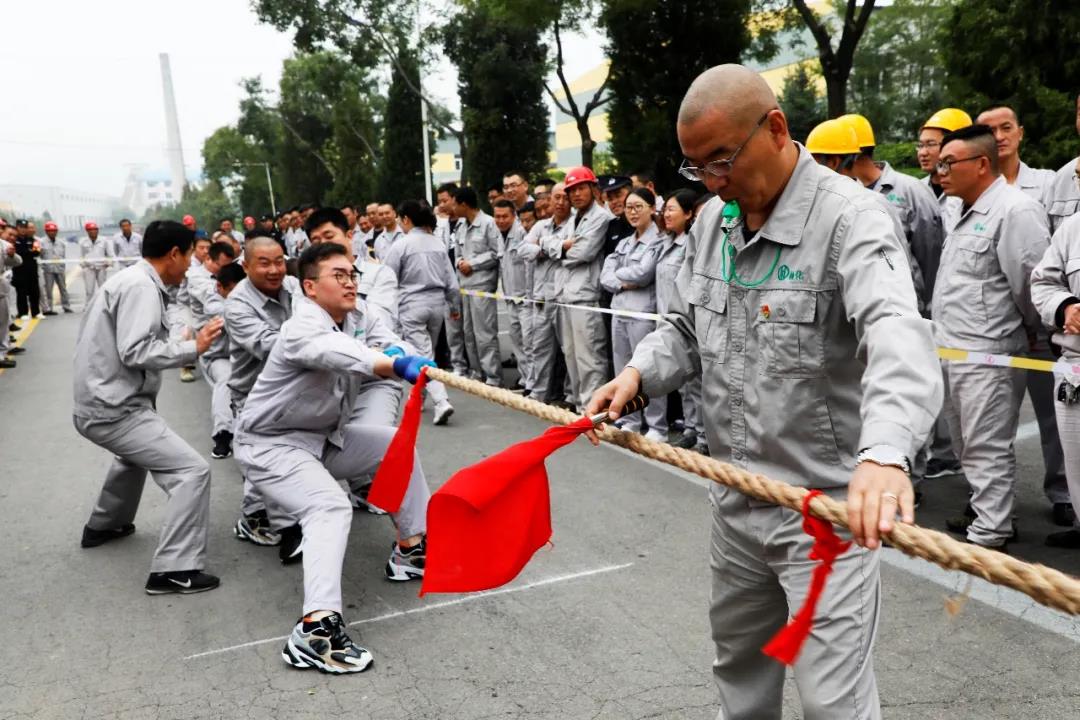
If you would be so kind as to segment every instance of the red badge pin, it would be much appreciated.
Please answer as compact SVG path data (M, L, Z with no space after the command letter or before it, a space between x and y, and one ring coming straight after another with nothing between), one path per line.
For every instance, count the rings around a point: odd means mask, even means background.
M768 304L761 305L761 313L763 318L767 320L770 318L771 312L770 308Z

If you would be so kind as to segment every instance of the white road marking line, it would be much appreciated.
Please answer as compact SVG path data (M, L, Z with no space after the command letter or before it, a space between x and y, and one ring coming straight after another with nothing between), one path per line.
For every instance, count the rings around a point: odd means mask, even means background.
M611 565L557 576L521 585L479 592L451 600L429 604L401 611L396 611L348 623L349 627L380 622L387 620L463 604L500 595L509 594L625 569L634 566L633 562L616 565ZM286 640L290 636L287 635L248 642L195 654L182 658L186 661L226 653L233 651Z
M604 441L601 445L602 447L627 456L652 466L657 470L662 471L696 485L705 488L712 486L712 481L698 475L680 469L668 464L637 454L630 450Z
M1040 434L1037 421L1029 421L1018 426L1015 441L1020 442L1025 441L1039 436Z

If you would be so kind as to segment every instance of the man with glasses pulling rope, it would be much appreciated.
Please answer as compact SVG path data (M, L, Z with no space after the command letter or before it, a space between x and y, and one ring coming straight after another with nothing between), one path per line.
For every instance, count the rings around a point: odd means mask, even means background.
M879 533L890 530L896 517L913 522L913 492L908 473L911 459L926 438L941 405L942 388L930 323L920 316L903 246L885 209L871 192L821 166L789 136L786 117L762 77L741 65L721 65L695 79L680 107L677 133L687 161L682 171L720 196L704 206L691 231L678 285L684 289L657 328L640 343L627 368L592 397L587 413L609 409L613 418L638 391L661 397L702 371L706 430L711 454L744 469L846 500L855 546L838 558L794 672L806 719L881 717L871 655L880 607ZM709 488L713 507L711 624L716 650L714 674L720 693L720 718L728 720L780 719L785 667L760 651L805 600L814 564L807 559L814 540L803 532L799 513L762 503L715 484Z

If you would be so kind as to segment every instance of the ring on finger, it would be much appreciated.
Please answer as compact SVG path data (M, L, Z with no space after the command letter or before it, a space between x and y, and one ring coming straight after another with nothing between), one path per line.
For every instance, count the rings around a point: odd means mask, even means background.
M897 495L894 493L886 491L881 494L882 501L887 498L890 499L894 502L898 503L899 499Z

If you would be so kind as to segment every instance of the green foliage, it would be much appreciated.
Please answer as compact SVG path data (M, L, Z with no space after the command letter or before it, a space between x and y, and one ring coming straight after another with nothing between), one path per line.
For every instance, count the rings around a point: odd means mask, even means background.
M386 113L383 125L382 155L378 168L377 198L395 203L408 198L421 198L425 195L423 168L424 158L422 141L421 102L418 96L410 90L405 79L399 69L395 66L388 96ZM404 42L399 42L399 63L411 77L412 84L418 87L420 80L419 65L415 55Z
M592 169L597 175L608 174L615 174L619 173L619 167L612 152L608 149L596 149L593 153L593 160Z
M144 226L155 219L180 221L186 213L194 216L201 229L208 230L216 227L219 219L223 217L235 217L240 213L226 194L220 183L215 180L210 180L200 188L189 185L185 187L183 198L179 204L166 206L154 206L148 209L139 222Z
M481 1L467 0L443 30L443 44L448 56L458 68L458 83L467 152L464 164L465 181L481 188L500 181L504 172L511 169L519 169L534 176L547 168L548 112L544 100L544 79L546 71L547 50L540 42L538 29L528 18L497 11Z
M1056 168L1075 155L1074 105L1080 76L1080 55L1077 51L1077 39L1080 35L1080 3L1064 0L958 0L943 27L944 32L940 47L948 74L948 93L954 105L975 111L991 103L1005 103L1015 108L1025 129L1025 141L1020 153L1031 166Z
M893 143L880 143L875 147L874 160L887 162L895 169L920 178L927 174L919 168L916 156L915 141Z
M826 120L826 109L824 101L818 90L814 73L804 63L799 65L785 78L779 100L781 107L786 115L791 137L803 143L810 131L818 124Z
M945 69L940 50L942 43L941 29L950 13L950 0L896 0L892 5L875 11L855 55L855 62L848 89L850 102L848 111L861 113L871 121L878 143L913 139L924 121L944 104Z
M609 85L614 100L607 106L613 153L619 167L626 171L649 170L654 173L658 187L665 191L684 184L677 172L682 156L675 130L679 105L692 80L705 69L721 63L738 62L750 39L746 24L751 0L687 0L681 3L662 0L601 0L600 23L607 35L606 51L612 63Z

